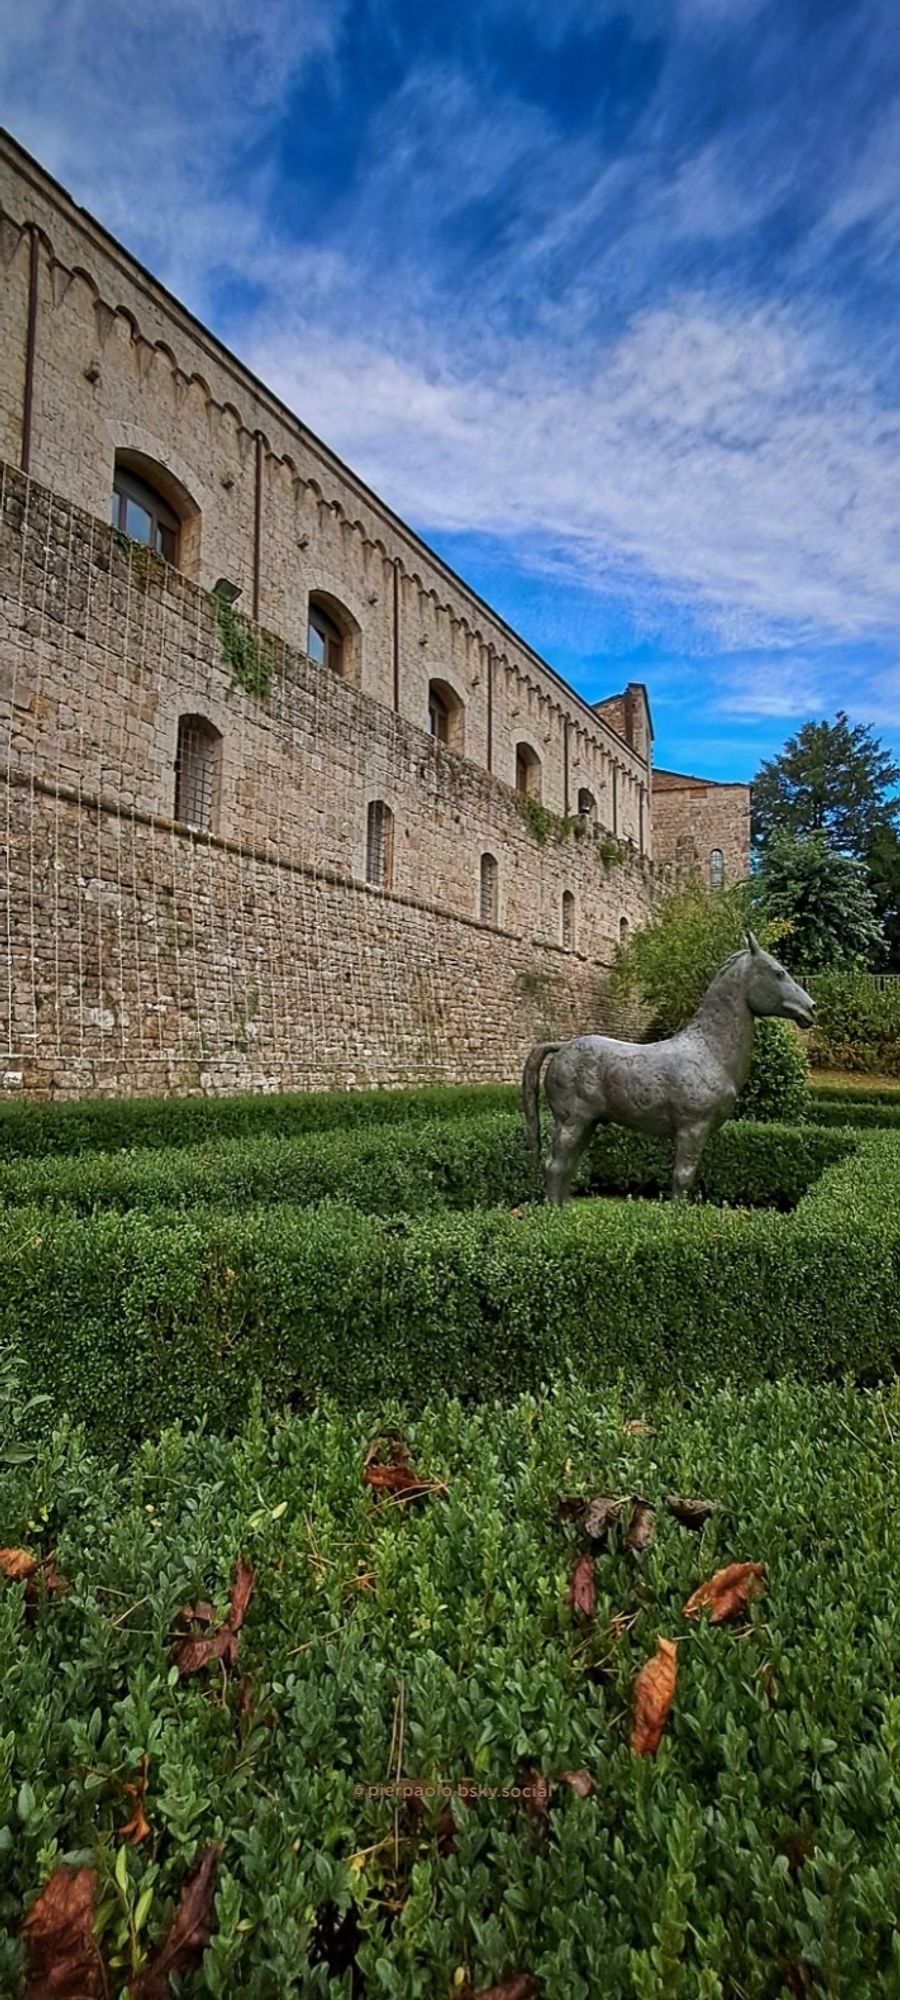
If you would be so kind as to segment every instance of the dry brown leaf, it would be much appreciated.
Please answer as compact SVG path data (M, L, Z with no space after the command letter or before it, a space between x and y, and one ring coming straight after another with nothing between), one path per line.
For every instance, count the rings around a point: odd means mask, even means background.
M520 1974L488 1989L483 1989L474 1996L474 2000L538 2000L540 1989L536 1980L530 1975Z
M624 1427L626 1432L631 1435L649 1436L653 1434L651 1426L641 1419L637 1419L626 1422Z
M529 1795L525 1802L527 1810L536 1818L544 1818L547 1814L549 1795L549 1785L541 1773L532 1767L523 1783L529 1788Z
M51 1594L68 1589L67 1580L57 1572L53 1564L52 1556L39 1557L27 1550L19 1548L0 1548L0 1574L8 1581L25 1583L25 1602L32 1606L38 1597L41 1585Z
M585 1534L594 1541L602 1541L608 1539L609 1533L619 1518L623 1504L622 1500L609 1496L600 1496L589 1501L585 1506L582 1524Z
M717 1503L701 1499L670 1495L665 1500L665 1508L680 1524L693 1531L699 1531L718 1509Z
M62 1865L56 1868L28 1913L22 1930L28 1976L23 2000L101 2000L107 1991L103 1965L93 1932L97 1879L95 1870L87 1867L75 1869Z
M362 1481L376 1491L385 1492L397 1499L406 1502L419 1500L430 1495L444 1494L447 1490L440 1482L421 1480L409 1464L395 1463L386 1466L372 1463L365 1467Z
M129 1985L131 2000L169 2000L169 1974L174 1973L181 1978L197 1964L210 1939L216 1874L222 1843L213 1843L206 1848L196 1871L186 1884L166 1938L150 1963Z
M731 1564L716 1572L712 1578L696 1590L683 1607L683 1616L690 1618L695 1617L701 1609L709 1609L711 1623L719 1624L745 1611L750 1597L761 1594L765 1588L765 1571L763 1565L751 1562Z
M638 1496L634 1496L631 1514L626 1532L623 1539L623 1546L634 1552L639 1552L647 1548L653 1540L655 1528L655 1509L650 1502Z
M29 1551L18 1548L2 1548L0 1552L0 1573L8 1580L16 1582L26 1581L34 1576L38 1566L38 1559Z
M238 1645L238 1637L255 1584L255 1574L252 1566L245 1558L238 1558L231 1587L229 1617L217 1630L200 1635L195 1634L178 1641L173 1649L173 1662L182 1676L195 1672L220 1659L226 1668L234 1666ZM180 1615L197 1613L198 1620L207 1624L211 1622L211 1608L204 1600L195 1607L184 1606Z
M124 1793L134 1801L134 1809L128 1821L117 1829L119 1836L136 1846L150 1834L151 1829L144 1812L144 1803L147 1791L149 1772L149 1756L145 1753L140 1760L140 1774L136 1783L123 1785Z
M557 1782L567 1784L580 1798L588 1798L594 1791L594 1781L591 1775L585 1768L560 1773Z
M658 1748L674 1698L677 1674L677 1643L658 1636L656 1655L640 1670L635 1683L631 1747L636 1755L654 1755Z
M235 1636L240 1631L255 1585L255 1573L252 1565L246 1559L239 1557L236 1564L230 1597L230 1605L228 1622Z
M569 1587L569 1598L573 1608L587 1618L593 1618L596 1602L595 1566L593 1558L584 1555L576 1563L572 1572Z
M210 1625L215 1623L215 1611L208 1601L202 1600L194 1605L186 1604L181 1607L178 1613L178 1620L187 1627L195 1623Z

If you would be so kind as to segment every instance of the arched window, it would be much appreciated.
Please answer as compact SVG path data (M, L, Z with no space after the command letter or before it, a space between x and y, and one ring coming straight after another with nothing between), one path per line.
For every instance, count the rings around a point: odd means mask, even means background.
M393 813L383 800L374 800L367 807L366 880L370 885L385 889L391 888L393 873Z
M481 921L486 924L496 925L498 918L498 865L494 856L488 852L481 857L480 874L480 896L479 909Z
M627 945L629 937L629 925L627 917L622 915L619 920L619 945L623 948Z
M540 799L541 793L541 762L536 752L527 743L521 742L516 745L515 779L515 787L518 792Z
M324 666L339 676L343 676L345 643L343 634L333 618L315 599L311 598L309 604L307 650L309 659L319 665Z
M575 897L571 891L565 890L562 897L562 944L564 949L571 951L575 949Z
M179 560L180 520L173 508L150 482L132 470L117 457L115 468L111 506L111 519L113 527L163 556L171 564L177 566Z
M428 695L428 727L432 737L460 753L464 746L464 703L448 683L440 680L430 680Z
M592 821L596 815L596 801L590 790L582 787L578 792L577 810L580 817Z
M196 829L214 831L217 822L219 802L221 749L222 739L218 730L201 715L186 714L179 717L175 771L174 819Z
M723 887L725 877L723 852L718 849L713 849L710 854L709 865L709 874L710 888L717 891Z

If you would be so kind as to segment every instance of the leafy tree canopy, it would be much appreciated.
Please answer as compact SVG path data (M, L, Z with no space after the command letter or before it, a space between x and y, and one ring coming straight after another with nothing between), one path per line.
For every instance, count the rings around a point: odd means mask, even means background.
M801 840L782 830L770 836L753 888L754 899L771 924L783 925L789 932L783 955L800 978L828 969L871 966L884 960L885 938L864 863L836 849L825 830Z
M878 830L892 827L900 809L900 800L887 797L900 780L900 768L866 725L850 723L846 713L840 710L833 721L806 722L778 756L764 762L753 782L753 834L757 849L763 852L776 833L788 833L799 839L825 831L838 850L864 859Z

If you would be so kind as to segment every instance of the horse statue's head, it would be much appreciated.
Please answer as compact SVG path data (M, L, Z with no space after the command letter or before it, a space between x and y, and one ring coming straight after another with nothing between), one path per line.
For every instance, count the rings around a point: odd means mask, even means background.
M810 994L795 981L780 962L761 948L753 933L748 931L746 937L748 968L744 992L750 1011L757 1017L785 1017L804 1029L811 1029L816 1006Z

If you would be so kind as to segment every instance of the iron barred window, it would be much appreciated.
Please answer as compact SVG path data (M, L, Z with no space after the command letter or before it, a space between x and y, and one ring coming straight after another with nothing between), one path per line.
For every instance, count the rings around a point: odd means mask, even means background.
M393 813L383 800L374 800L369 804L367 818L366 879L370 885L386 889L391 887L393 872Z
M482 856L480 872L480 918L483 923L496 925L498 916L498 863L492 854L487 853Z
M179 720L175 773L175 819L194 828L209 831L215 830L218 809L219 769L221 738L219 733L204 717L184 714Z

